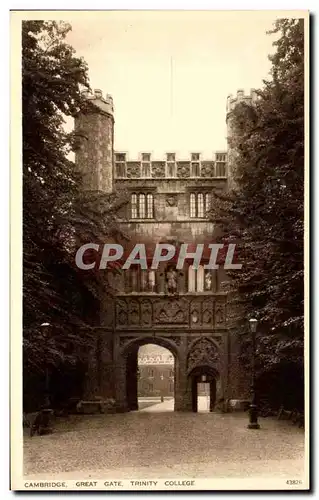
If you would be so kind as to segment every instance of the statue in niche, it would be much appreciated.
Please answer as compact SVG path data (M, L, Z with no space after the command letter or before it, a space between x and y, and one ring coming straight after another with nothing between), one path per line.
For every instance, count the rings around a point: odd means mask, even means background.
M171 266L170 265L167 269L166 274L166 288L168 293L172 294L177 293L177 272L175 268Z
M208 271L206 271L205 276L205 289L206 291L210 291L212 288L212 276L210 272Z

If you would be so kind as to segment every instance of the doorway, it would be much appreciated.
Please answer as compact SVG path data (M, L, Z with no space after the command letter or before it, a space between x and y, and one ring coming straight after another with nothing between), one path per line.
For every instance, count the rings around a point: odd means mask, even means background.
M209 412L210 410L210 383L206 382L198 382L197 385L197 412Z
M211 370L208 370L203 367L199 367L194 370L190 375L191 379L192 401L192 411L201 413L202 412L212 412L214 409L216 401L216 373L213 374Z

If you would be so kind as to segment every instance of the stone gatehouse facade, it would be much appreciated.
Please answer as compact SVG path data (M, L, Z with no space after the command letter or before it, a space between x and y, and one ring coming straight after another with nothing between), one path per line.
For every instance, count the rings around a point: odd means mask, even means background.
M174 262L162 262L157 270L141 270L137 265L116 275L116 297L112 301L108 295L101 296L102 305L96 332L96 349L91 352L86 384L86 399L95 396L115 399L118 411L137 410L138 349L145 344L154 344L167 348L174 357L174 394L176 411L197 411L197 384L205 379L210 383L210 397L212 410L217 403L227 409L230 400L248 399L249 393L249 377L240 364L240 344L236 332L228 324L228 298L224 285L228 278L223 268L204 270L205 257L199 269L193 270L191 258L181 270L176 270ZM213 153L210 158L203 158L199 151L190 152L188 158L180 158L175 152L169 151L164 158L154 158L150 151L141 152L138 159L130 159L127 153L114 151L114 110L111 96L104 97L99 89L92 94L84 92L84 98L89 105L75 118L75 133L80 142L76 154L76 164L83 176L85 189L108 192L124 190L130 200L124 213L119 214L120 224L129 237L127 248L131 248L136 242L144 243L150 255L156 243L170 243L177 247L186 242L191 247L198 243L212 243L216 237L214 224L207 217L211 202L212 189L225 190L232 181L230 160L232 156L231 148ZM255 95L247 96L239 90L236 97L228 97L226 118L229 139L232 133L231 112L238 102L251 100ZM174 282L173 294L169 284Z

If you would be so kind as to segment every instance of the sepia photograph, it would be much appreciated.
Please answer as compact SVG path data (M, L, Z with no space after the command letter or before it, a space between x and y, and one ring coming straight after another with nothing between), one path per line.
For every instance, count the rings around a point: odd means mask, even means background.
M308 295L309 125L308 93L309 65L309 16L307 11L137 10L11 11L11 350L11 489L29 491L130 491L309 490L309 299Z

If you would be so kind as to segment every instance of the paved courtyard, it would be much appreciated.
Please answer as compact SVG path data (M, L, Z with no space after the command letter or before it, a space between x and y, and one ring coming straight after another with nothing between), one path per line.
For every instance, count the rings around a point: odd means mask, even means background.
M171 401L166 401L146 408L142 411L123 414L109 415L71 416L67 419L57 420L53 435L29 437L26 433L24 441L24 460L25 474L31 477L44 478L53 477L66 478L110 478L117 479L134 478L193 477L238 477L244 475L269 477L273 476L295 478L303 475L304 432L289 422L266 418L260 420L261 430L248 430L246 426L248 418L247 414L188 413L179 413L167 411Z

